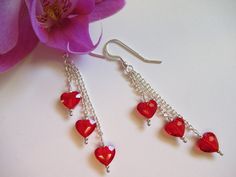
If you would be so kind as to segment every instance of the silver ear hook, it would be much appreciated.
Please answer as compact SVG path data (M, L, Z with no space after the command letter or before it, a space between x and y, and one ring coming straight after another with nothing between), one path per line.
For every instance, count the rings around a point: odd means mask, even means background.
M119 60L121 61L123 65L127 66L127 64L120 56L111 54L108 50L108 45L112 43L119 45L121 47L139 59L146 63L150 63L159 64L163 62L158 60L153 60L147 59L145 58L135 51L128 46L124 44L124 43L117 39L113 39L111 40L110 40L105 44L103 49L103 53L105 57L111 60Z

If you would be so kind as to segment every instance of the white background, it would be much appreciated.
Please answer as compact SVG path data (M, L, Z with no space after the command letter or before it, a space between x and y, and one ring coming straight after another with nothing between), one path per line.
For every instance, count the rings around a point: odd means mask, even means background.
M236 110L235 106L236 92L236 0L149 0L145 1L129 0L125 8L118 14L103 21L104 34L100 47L95 51L100 53L103 45L109 39L118 38L132 47L147 57L162 59L163 64L159 65L144 64L122 50L111 49L120 54L140 72L143 76L167 101L171 105L196 127L201 132L212 130L218 137L221 149L226 154L222 157L217 154L209 155L194 151L194 141L190 139L187 144L164 135L162 131L163 121L157 118L153 119L151 127L143 126L141 121L133 112L139 98L122 75L116 63L85 56L75 59L84 77L90 96L101 122L106 141L115 145L117 149L117 155L111 165L111 177L205 177L236 177L235 159L236 141L235 135L236 123ZM0 75L0 177L88 177L105 176L104 169L94 158L93 153L97 143L96 138L91 138L88 145L84 146L82 141L73 128L74 122L79 118L79 114L70 119L66 119L66 111L58 102L59 96L65 89L65 82L61 54L55 50L49 49L42 45L38 45L36 49L21 63L8 72ZM91 26L91 30L94 40L96 40L100 30L98 23Z

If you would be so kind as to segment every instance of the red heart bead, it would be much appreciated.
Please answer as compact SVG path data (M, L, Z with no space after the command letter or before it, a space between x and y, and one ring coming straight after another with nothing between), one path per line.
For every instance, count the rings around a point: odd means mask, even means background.
M76 105L80 102L81 98L80 93L78 91L75 91L71 92L66 92L61 95L60 99L61 101L64 105L66 107L69 109L74 109Z
M197 141L197 144L201 151L202 150L204 152L212 153L213 152L219 152L219 146L217 138L215 134L211 132L207 132L203 134L201 138Z
M93 120L89 119L85 119L83 120L78 120L75 125L76 129L79 133L79 134L85 138L87 137L95 130L96 126L96 122Z
M148 119L152 118L155 113L157 110L157 104L155 100L151 100L147 102L140 102L137 106L137 108L138 112L146 118Z
M114 157L116 152L115 148L112 146L100 146L102 147L98 147L95 151L95 155L98 161L106 166L108 166L110 164Z
M166 123L164 128L166 132L170 135L177 137L183 137L185 132L185 126L184 119L179 117L177 117L171 121L167 123Z

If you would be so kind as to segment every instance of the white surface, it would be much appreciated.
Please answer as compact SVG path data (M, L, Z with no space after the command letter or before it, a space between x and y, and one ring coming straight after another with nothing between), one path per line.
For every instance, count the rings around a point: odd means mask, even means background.
M123 56L149 81L172 106L202 132L209 130L215 132L225 155L221 157L217 154L210 156L196 153L193 149L194 142L190 140L186 145L178 140L178 143L160 133L163 121L154 117L151 127L140 128L141 122L132 113L139 97L135 95L120 72L116 63L100 60L87 56L81 57L78 63L97 113L100 119L107 142L111 142L117 147L117 155L111 166L111 172L108 176L117 177L174 177L236 177L235 160L236 140L235 136L236 122L235 116L236 84L236 0L207 0L203 1L185 0L174 1L168 0L153 0L145 1L129 0L126 7L119 14L103 21L104 36L100 46L96 51L100 53L103 43L112 38L119 38L147 57L157 57L163 59L163 65L151 65L142 63L121 50L116 50ZM84 147L81 140L72 128L77 118L65 119L65 111L58 103L59 96L65 88L63 68L59 53L40 44L27 59L9 72L0 75L0 177L87 177L104 176L104 168L92 156L97 140L90 138L88 146ZM93 24L92 31L96 39L98 33Z

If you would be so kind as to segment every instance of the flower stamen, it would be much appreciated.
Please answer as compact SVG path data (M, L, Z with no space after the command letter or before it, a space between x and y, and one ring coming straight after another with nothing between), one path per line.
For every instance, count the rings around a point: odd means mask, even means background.
M43 10L44 13L40 15L37 16L38 21L41 23L46 23L48 20L49 19L55 22L56 22L62 19L63 18L63 14L67 12L70 8L71 7L71 3L70 0L55 0L52 2L51 2L48 0L43 0L42 4Z

